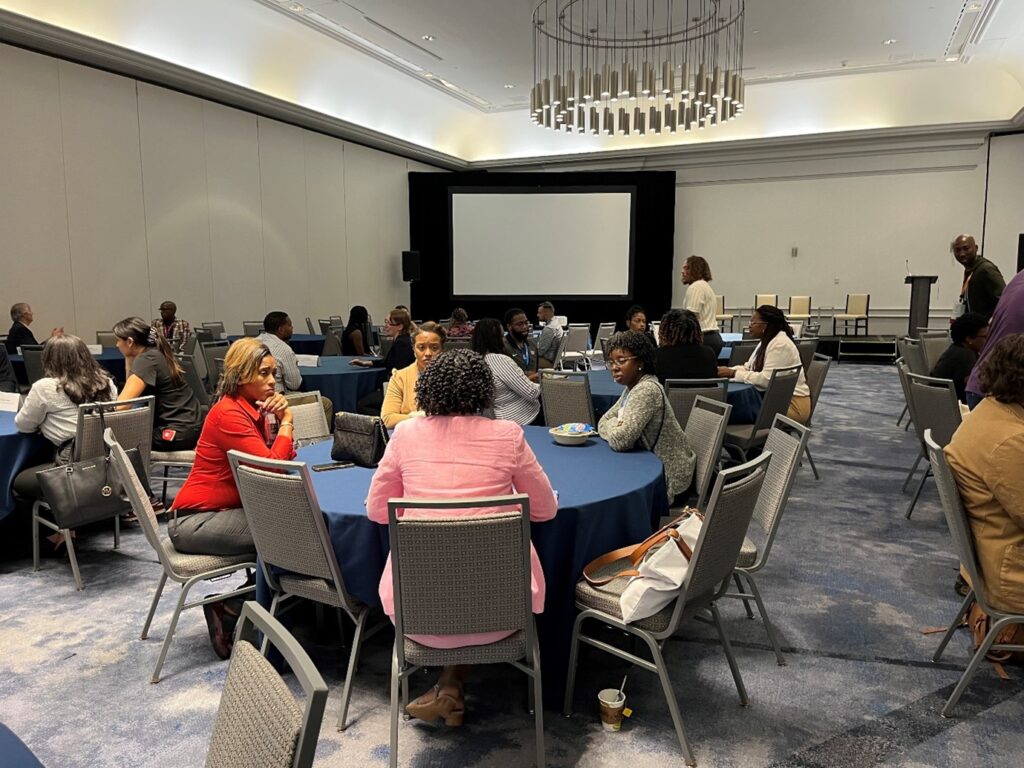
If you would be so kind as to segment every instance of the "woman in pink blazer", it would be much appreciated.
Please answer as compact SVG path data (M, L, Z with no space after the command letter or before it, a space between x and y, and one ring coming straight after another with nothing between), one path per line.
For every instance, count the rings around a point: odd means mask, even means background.
M506 495L515 492L530 495L531 521L547 521L556 515L557 501L549 481L524 437L522 428L513 422L486 418L479 413L493 402L493 379L484 358L467 350L452 350L441 354L420 374L416 386L417 401L427 417L410 419L399 424L372 481L367 501L367 514L375 523L388 524L388 499L399 497L452 497L454 492L465 497ZM469 667L445 667L435 687L407 705L409 716L432 721L442 717L448 725L461 725L464 712L463 684ZM492 643L508 635L500 632L456 635L411 635L417 643L443 649ZM543 612L545 583L539 560L531 545L532 581L532 605L534 613ZM385 612L394 618L392 573L389 559L380 582L379 592ZM455 514L488 514L489 509L459 511ZM408 514L425 514L411 510Z

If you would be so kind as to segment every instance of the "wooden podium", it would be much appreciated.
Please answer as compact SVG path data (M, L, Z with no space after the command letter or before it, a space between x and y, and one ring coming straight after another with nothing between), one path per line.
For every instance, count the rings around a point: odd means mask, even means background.
M911 286L908 335L913 338L919 338L918 328L927 327L929 323L930 295L931 286L937 281L938 277L934 275L907 275L904 282Z

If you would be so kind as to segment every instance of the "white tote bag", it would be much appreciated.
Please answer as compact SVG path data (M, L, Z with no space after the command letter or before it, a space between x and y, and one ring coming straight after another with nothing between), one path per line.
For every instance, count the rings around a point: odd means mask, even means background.
M624 622L629 623L655 615L675 598L687 575L690 561L703 523L703 516L695 510L688 511L638 545L617 550L596 559L584 569L584 577L595 586L600 586L620 577L631 577L620 597L620 606ZM633 567L599 579L590 575L604 566L626 558Z

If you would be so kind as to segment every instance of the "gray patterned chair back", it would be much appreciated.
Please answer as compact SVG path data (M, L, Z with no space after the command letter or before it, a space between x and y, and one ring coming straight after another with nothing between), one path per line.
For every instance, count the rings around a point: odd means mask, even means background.
M568 348L569 337L568 332L563 332L559 340L558 346L555 354L555 358L552 362L552 368L556 369L561 367L563 358ZM606 339L603 343L607 343Z
M567 337L566 346L563 352L579 353L586 352L590 345L590 328L589 324L572 324L562 336Z
M320 330L320 334L326 336L330 329L332 322L328 319L318 319L318 323Z
M811 418L815 410L832 360L826 356L815 354L809 365L805 366L807 384L810 391L811 405ZM807 424L810 425L810 419Z
M596 427L596 423L587 372L577 372L545 370L540 373L540 390L546 426L553 427L568 423L582 422Z
M380 336L380 342L379 357L386 357L394 342L394 339L386 336Z
M112 331L97 331L96 336L96 343L106 348L116 347L117 337Z
M196 333L190 333L188 337L181 348L181 353L187 355L193 355L195 350L198 339Z
M158 521L150 501L150 495L143 485L123 448L117 441L113 430L108 428L104 434L104 441L110 453L112 466L121 483L148 542L157 553L162 565L167 568L169 564L165 562Z
M231 343L226 340L217 340L219 341L201 342L200 347L204 360L208 381L211 391L216 391L219 380L219 373L215 360L219 358L223 360Z
M716 593L732 574L753 514L757 500L763 485L771 454L765 450L761 455L747 463L720 472L711 495L701 531L694 549L683 590L686 600L706 598ZM677 625L677 618L674 614L672 628ZM674 613L679 614L681 608L678 604Z
M44 378L44 372L41 359L43 350L43 345L22 345L21 350L28 384L31 385L42 378Z
M802 368L798 365L785 368L777 368L773 372L767 389L764 393L761 406L756 423L754 435L761 430L770 428L776 415L781 414L785 415L788 411Z
M199 344L206 342L214 341L215 340L213 332L209 329L204 327L194 327L192 330L192 334L196 339Z
M755 341L745 340L746 341L732 342L728 366L737 366L747 362L759 342Z
M290 408L292 413L294 425L294 440L301 446L309 445L331 437L326 417L319 394L313 392L314 396L313 402L297 404L292 404Z
M925 368L924 375L929 375L933 369L939 358L951 344L951 340L947 331L922 331L919 335L919 344L923 355Z
M721 402L727 402L727 396L729 380L724 378L710 378L708 379L667 379L664 383L666 396L680 425L687 424L694 401L698 396Z
M263 321L243 321L243 335L250 337L255 337L260 335L264 329Z
M327 357L341 356L343 347L339 335L333 330L328 328L324 335L325 339L323 347L320 356Z
M204 406L208 409L211 404L211 397L199 374L196 369L196 359L191 355L184 354L175 356L184 371L186 381L202 406Z
M127 449L138 448L145 467L149 464L152 439L155 397L151 396L118 402L88 403L78 406L78 421L73 456L74 462L105 455L104 427L111 429L118 443ZM116 410L129 405L127 410ZM99 415L100 410L103 414L102 421Z
M923 349L918 339L905 337L897 339L897 346L900 357L902 357L910 373L927 376L930 372L930 368L928 368Z
M799 339L796 343L804 370L808 371L817 350L819 340L814 337L809 339Z
M213 321L211 322L203 322L201 327L208 329L213 334L213 338L217 340L225 334L226 330L223 322L217 321Z
M775 419L764 446L765 451L771 453L772 459L767 469L764 481L754 509L753 518L767 538L767 544L759 548L758 554L759 562L766 559L781 520L810 431L808 428L779 414Z
M684 428L689 443L693 447L696 457L694 476L697 495L697 508L703 509L712 477L720 456L730 413L732 409L732 405L698 395L695 399Z
M924 444L924 431L930 429L935 442L942 446L947 445L963 419L952 380L927 377L909 373L906 376L908 391L912 405L911 414L920 439Z

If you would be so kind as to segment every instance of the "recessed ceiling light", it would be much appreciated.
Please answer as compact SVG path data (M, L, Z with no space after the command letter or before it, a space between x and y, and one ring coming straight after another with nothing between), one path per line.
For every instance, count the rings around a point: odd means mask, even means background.
M294 12L300 13L305 10L303 5L296 3L292 3L289 7L290 10Z
M425 34L421 36L421 40L428 42L432 42L436 39L434 35L429 34Z
M965 10L968 12L973 12L980 11L982 6L979 2L973 2L968 5Z
M946 62L956 62L960 59L959 58L958 56L947 56L945 59Z
M513 89L516 87L515 84L509 83L507 83L503 85L504 90L505 89Z
M884 45L889 46L896 44L898 41L895 39L887 39L882 41L883 46Z

